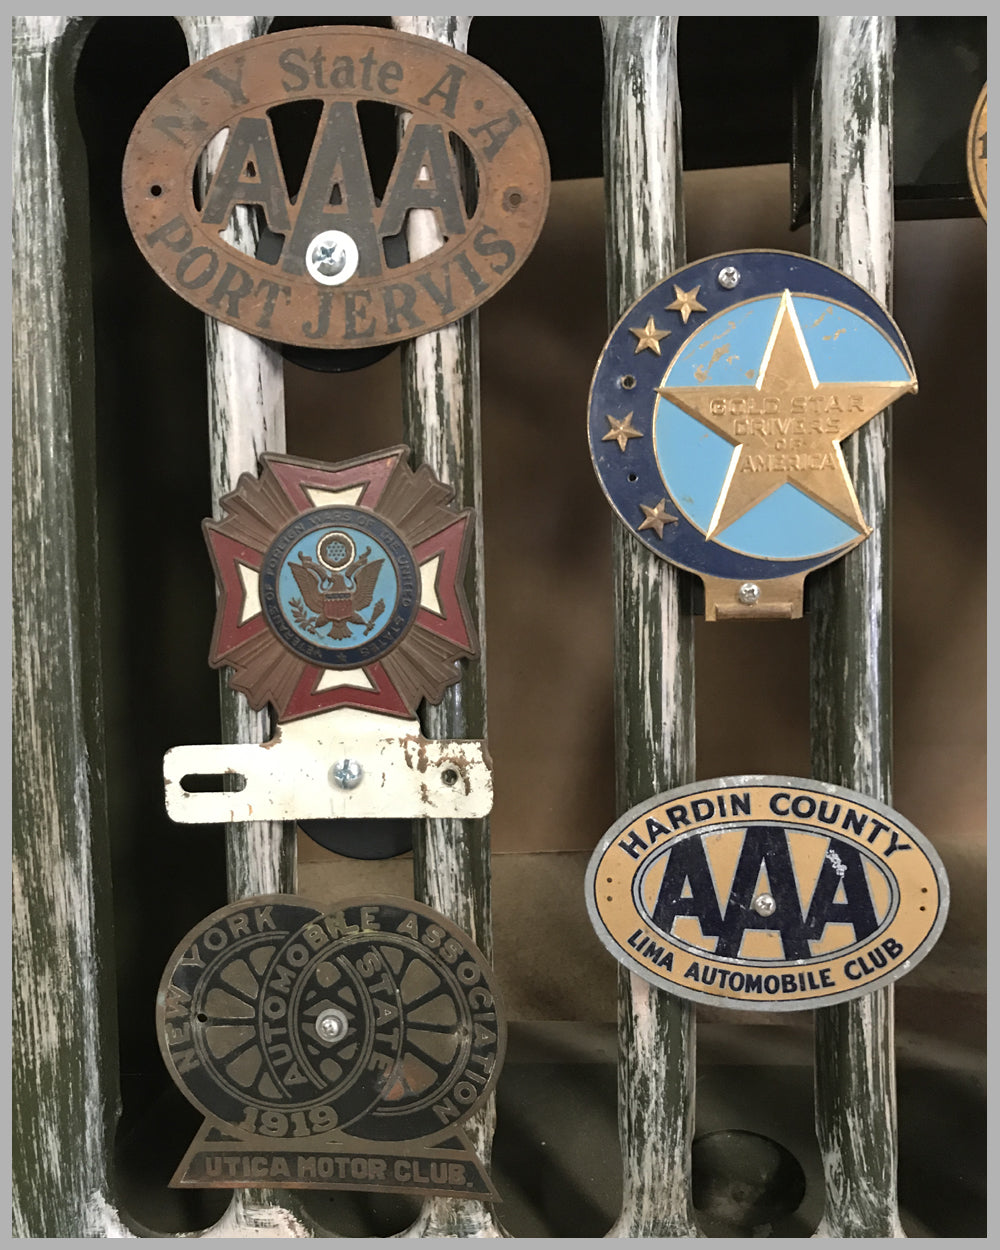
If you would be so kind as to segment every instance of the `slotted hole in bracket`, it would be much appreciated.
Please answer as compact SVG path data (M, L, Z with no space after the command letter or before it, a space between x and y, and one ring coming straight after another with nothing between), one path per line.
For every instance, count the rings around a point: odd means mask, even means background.
M226 773L199 773L187 774L182 777L180 784L183 790L189 793L227 793L243 791L246 787L246 776L233 772Z

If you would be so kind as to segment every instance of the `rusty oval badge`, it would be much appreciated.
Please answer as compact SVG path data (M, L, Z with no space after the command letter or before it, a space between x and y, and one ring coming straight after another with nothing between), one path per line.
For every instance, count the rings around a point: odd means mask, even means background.
M633 808L608 831L591 857L586 877L586 903L597 935L619 962L653 984L698 1002L737 1009L786 1011L820 1007L858 997L907 973L930 951L946 920L949 892L944 866L928 840L897 812L860 793L811 780L779 776L743 776L701 782L660 795Z
M152 267L175 292L212 317L270 341L312 348L361 348L394 343L454 322L495 294L522 265L540 233L549 201L549 162L540 129L522 100L495 72L463 53L422 37L375 28L347 27L302 29L249 40L196 62L164 87L141 114L128 143L123 170L124 207L134 238ZM357 108L382 103L409 118L381 199L374 189ZM241 205L257 216L261 237L252 255L230 242L240 231L230 224ZM214 174L203 189L198 164L213 142ZM471 162L475 176L461 172ZM418 217L408 237L411 213Z

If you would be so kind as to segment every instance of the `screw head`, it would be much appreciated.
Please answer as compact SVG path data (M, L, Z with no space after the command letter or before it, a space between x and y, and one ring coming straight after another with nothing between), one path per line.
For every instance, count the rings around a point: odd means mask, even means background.
M771 916L776 909L776 903L773 897L769 894L759 894L753 903L753 909L760 915L766 917Z
M349 1022L346 1013L338 1008L331 1007L324 1010L317 1015L314 1026L317 1034L322 1041L333 1042L337 1041L345 1036L349 1028Z
M760 589L757 584L748 582L743 584L740 588L738 593L738 597L741 603L745 605L754 605L758 600L760 596Z
M351 790L355 788L361 783L364 773L362 766L357 760L346 758L335 762L330 771L331 781L343 790Z
M722 268L719 273L717 279L719 285L726 289L730 290L736 287L741 279L741 275L738 269L730 265Z
M306 248L305 259L307 271L318 282L324 285L339 285L349 280L357 270L359 259L358 247L350 235L338 230L327 230L315 236Z

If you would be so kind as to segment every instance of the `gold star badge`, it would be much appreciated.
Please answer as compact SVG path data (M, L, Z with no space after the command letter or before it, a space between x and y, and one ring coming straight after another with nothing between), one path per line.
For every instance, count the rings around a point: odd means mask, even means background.
M621 451L624 452L629 439L643 437L642 432L635 430L632 426L633 412L629 412L624 419L619 420L610 415L606 416L612 428L602 437L602 441L617 441Z
M661 355L660 340L670 335L670 330L657 330L654 319L651 315L647 321L645 327L630 327L630 331L638 340L634 354L646 349L653 351L657 356Z
M683 324L686 325L692 312L699 311L708 311L696 298L700 289L700 284L688 292L683 291L679 286L674 284L675 301L666 307L666 311L679 311Z
M668 524L677 523L678 518L665 512L665 496L653 508L643 504L639 505L645 516L645 520L638 526L638 532L648 529L655 529L658 538L662 539L664 526Z
M840 442L903 394L918 390L914 377L883 383L818 383L789 291L782 296L754 386L662 386L656 393L725 438L735 448L705 538L721 532L785 483L791 484L861 534L869 533L848 475Z

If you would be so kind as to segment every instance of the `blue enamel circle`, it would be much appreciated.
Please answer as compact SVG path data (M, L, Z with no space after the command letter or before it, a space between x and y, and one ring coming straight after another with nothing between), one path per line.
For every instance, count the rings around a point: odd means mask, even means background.
M826 383L905 384L913 379L912 361L902 336L885 309L858 284L823 263L787 252L747 251L708 258L682 269L647 292L625 313L611 334L597 366L591 388L589 422L591 454L601 486L622 522L650 549L684 568L717 578L757 580L806 573L851 548L863 535L788 481L708 538L713 516L734 463L735 445L657 392L657 387L701 387L724 396L726 387L747 389L759 377L783 294L786 290L818 385ZM660 533L644 519L662 502L659 514L671 517ZM730 289L717 280L724 269L736 269L740 280ZM646 326L656 331L659 354L642 335ZM684 295L690 304L684 321Z
M278 638L298 656L316 665L341 669L356 668L375 662L398 644L412 624L420 608L420 580L414 557L400 534L388 522L358 507L325 507L303 513L278 534L265 554L260 571L259 595L264 618Z

